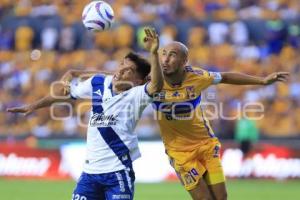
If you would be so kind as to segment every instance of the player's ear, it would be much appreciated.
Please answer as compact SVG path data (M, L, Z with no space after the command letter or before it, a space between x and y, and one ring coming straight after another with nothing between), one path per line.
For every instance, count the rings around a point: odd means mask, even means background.
M147 82L151 80L151 76L149 75L148 74L145 78L145 82Z
M150 81L151 79L150 75L146 76L142 81L142 84L144 84Z
M186 56L184 56L183 60L183 64L186 65L187 65L188 61L188 57Z

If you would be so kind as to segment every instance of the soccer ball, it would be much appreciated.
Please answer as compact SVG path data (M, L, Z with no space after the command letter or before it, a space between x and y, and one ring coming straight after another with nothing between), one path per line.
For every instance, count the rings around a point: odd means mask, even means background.
M82 20L84 25L88 30L95 31L101 31L106 30L111 28L113 22L114 16L114 12L111 6L107 3L103 1L93 1L86 5L85 7L82 14Z

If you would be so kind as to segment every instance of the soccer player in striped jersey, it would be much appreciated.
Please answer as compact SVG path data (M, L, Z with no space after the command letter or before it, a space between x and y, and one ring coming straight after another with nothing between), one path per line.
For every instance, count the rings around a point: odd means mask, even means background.
M201 98L201 92L211 85L216 84L257 85L268 85L278 81L285 81L289 73L283 72L274 73L264 78L257 77L233 72L226 72L222 73L205 71L205 70L187 65L188 57L188 48L183 44L179 42L172 42L161 49L159 57L165 80L163 88L159 95L153 98L156 100L153 102L160 128L161 136L171 163L183 185L190 194L194 200L206 199L221 200L227 199L227 194L225 184L225 179L220 159L220 143L213 131L200 106Z
M146 28L145 47L150 52L151 68L150 74L151 78L150 82L145 83L146 77L150 70L150 65L147 60L134 53L129 53L123 60L114 76L106 76L102 74L97 74L82 82L73 82L69 88L70 97L74 99L84 99L89 98L92 102L92 108L87 133L87 148L86 159L84 165L83 172L74 191L72 199L89 200L111 200L115 199L132 200L134 191L134 182L135 178L132 166L132 162L140 156L137 140L137 136L133 132L134 129L145 107L152 102L152 95L160 91L163 85L163 75L159 65L157 52L159 44L158 37L154 29ZM61 99L51 96L49 96L28 106L8 109L9 112L15 112L28 113L40 108L48 106L56 102L64 102L69 100ZM65 90L62 86L59 90L59 95L63 96Z

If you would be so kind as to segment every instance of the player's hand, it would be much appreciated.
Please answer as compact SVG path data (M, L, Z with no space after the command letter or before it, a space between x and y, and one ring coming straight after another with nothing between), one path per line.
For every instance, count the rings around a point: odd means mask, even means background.
M273 84L273 83L278 81L282 82L286 82L288 79L290 74L288 73L290 72L276 72L274 73L273 73L269 75L265 78L264 77L263 83L264 85L268 85Z
M8 107L7 112L16 113L22 113L26 116L30 114L34 111L32 107L30 106L24 106L20 107L15 107L9 108Z
M73 75L70 69L69 71L68 71L62 76L61 81L66 82L71 82L72 78L73 80Z
M63 94L64 96L68 96L70 93L70 82L66 81L64 81L62 82L63 86Z
M146 36L143 41L144 41L144 45L145 49L151 53L157 53L159 46L159 38L154 28L145 28L144 31L146 35Z

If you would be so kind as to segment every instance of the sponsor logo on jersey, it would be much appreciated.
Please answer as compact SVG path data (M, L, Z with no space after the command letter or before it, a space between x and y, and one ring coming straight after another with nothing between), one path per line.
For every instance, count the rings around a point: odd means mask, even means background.
M91 118L90 122L90 126L95 127L106 127L114 125L116 125L117 121L118 121L117 119L118 115L110 114L112 115L106 115L102 113L98 114L100 113L94 113L92 117Z
M187 98L188 97L190 99L194 99L196 96L195 90L194 86L190 86L186 87Z

